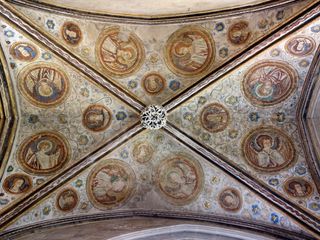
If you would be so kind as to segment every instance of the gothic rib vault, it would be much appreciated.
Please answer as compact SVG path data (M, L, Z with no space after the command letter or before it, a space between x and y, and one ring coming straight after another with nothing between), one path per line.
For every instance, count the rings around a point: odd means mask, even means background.
M86 12L71 6L60 6L59 1L43 2L20 0L0 1L1 86L0 93L0 180L0 238L14 239L37 229L113 218L120 222L125 217L171 218L177 220L191 220L243 229L267 237L285 239L320 239L320 168L319 164L320 128L320 93L319 74L320 8L319 1L306 0L294 1L268 1L232 8L182 14L178 12L159 17L129 14L125 17L103 12ZM163 106L167 116L167 124L156 130L145 129L140 122L140 113L149 105Z

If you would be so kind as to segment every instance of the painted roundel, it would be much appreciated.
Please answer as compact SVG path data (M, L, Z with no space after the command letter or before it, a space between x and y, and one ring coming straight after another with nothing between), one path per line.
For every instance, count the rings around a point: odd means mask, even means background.
M226 108L222 105L218 103L213 103L206 106L205 106L200 114L200 120L202 127L211 132L219 132L224 130L227 126L230 118L229 113Z
M10 48L10 53L13 57L14 58L21 61L31 61L35 59L38 55L38 52L35 46L30 43L20 42L16 42L18 43L14 43Z
M63 38L68 44L73 45L78 45L82 39L82 33L78 25L72 22L68 22L64 23L61 29L61 33Z
M206 30L199 26L189 26L178 30L171 35L168 40L166 46L165 50L166 62L170 70L178 75L184 76L188 76L193 77L199 75L203 75L209 72L212 65L214 61L215 55L215 49L214 42L210 34Z
M284 184L284 186L283 186L286 193L293 197L302 198L307 197L311 195L313 191L313 187L312 186L309 182L304 179L300 177L292 177L294 178L289 178Z
M40 107L53 107L63 102L65 99L69 91L69 81L67 75L57 67L52 65L38 64L31 67L24 68L18 77L19 79L19 89L26 99L30 101L33 104Z
M138 143L134 146L132 154L134 159L138 162L143 164L149 162L152 158L154 151L151 145L147 142L142 142Z
M254 130L246 136L242 144L242 148L243 154L245 158L249 165L258 170L265 172L274 172L279 171L289 166L295 159L295 149L293 144L290 138L283 132L270 126L263 126L265 127L260 127Z
M232 24L228 30L228 39L231 43L235 45L239 45L243 44L247 42L251 35L251 31L249 27L249 23L245 21L242 21Z
M58 193L56 200L56 205L59 210L64 212L68 212L73 210L77 205L79 201L79 198L77 193L74 189L68 188L69 189L64 189L62 192Z
M96 131L96 132L105 130L110 124L111 122L112 116L110 111L106 107L102 105L95 104L87 107L83 114L83 116L82 121L84 126L88 129L92 131Z
M162 92L166 84L166 82L164 78L159 74L155 72L153 72L144 76L142 80L142 85L145 91L149 94L154 95L158 94Z
M130 199L134 191L136 178L134 172L130 166L126 163L120 160L111 159L113 160L105 160L99 163L90 173L87 180L87 193L92 204L99 209L105 210L106 209L110 209L122 206L126 202Z
M66 140L59 134L51 132L40 132L26 139L21 145L19 149L18 159L20 164L24 170L30 173L39 175L44 174L49 174L59 170L64 166L69 159L69 147Z
M300 36L298 36L293 38L287 42L285 47L287 51L291 54L295 56L304 56L308 55L312 53L316 46L316 44L314 40L310 37Z
M171 203L177 205L185 205L195 200L198 196L203 187L204 177L202 168L198 162L194 160L191 160L183 156L175 156L175 157L162 161L159 165L156 172L155 181L158 189L161 195Z
M287 98L292 94L296 87L297 81L297 75L295 70L290 66L284 62L274 61L267 61L256 64L248 70L244 77L244 81L242 82L242 86L245 96L252 104L260 106L271 106L279 103L283 101Z
M110 74L115 76L122 77L132 74L140 68L145 58L145 54L142 42L133 32L122 31L119 27L112 27L107 29L100 34L96 48L96 53L98 57L100 62L106 71Z
M224 210L234 212L240 210L240 209L242 205L242 198L240 193L237 189L231 188L226 188L219 194L218 198L218 202L219 204Z
M19 194L27 192L32 189L32 181L30 177L24 174L16 173L6 177L3 183L3 189L7 192L11 194Z

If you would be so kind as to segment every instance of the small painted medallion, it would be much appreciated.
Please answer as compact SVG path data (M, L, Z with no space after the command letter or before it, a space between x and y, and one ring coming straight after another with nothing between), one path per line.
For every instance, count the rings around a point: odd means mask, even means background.
M77 205L79 201L79 198L77 192L73 189L69 188L71 189L64 189L62 192L58 193L56 200L56 205L59 210L64 212L68 212L73 210Z
M148 94L154 95L158 94L162 92L165 86L166 82L164 78L159 74L155 72L153 72L144 76L142 80L142 85L145 90Z
M166 62L170 70L179 75L183 76L187 76L194 77L200 75L204 75L209 72L214 61L215 55L215 49L214 42L210 34L204 29L199 26L188 26L174 32L169 38L165 50Z
M19 81L19 89L26 99L36 106L41 107L53 107L61 103L66 97L68 93L69 89L69 81L66 74L58 68L54 66L48 65L38 64L31 67L27 67L22 70L18 77Z
M270 126L264 126L258 128L254 130L246 136L242 144L242 149L245 159L249 165L256 169L260 170L264 172L274 172L279 171L289 166L295 159L295 149L293 144L290 138L283 132Z
M187 158L182 156L177 156L170 159L165 160L160 163L157 169L155 180L157 186L161 195L171 203L177 205L185 205L190 203L197 199L203 187L204 177L202 168L198 162Z
M99 37L96 50L96 53L102 65L106 71L114 76L121 77L127 76L133 73L138 70L141 66L145 58L145 55L143 45L140 39L132 32L123 31L118 27L111 27L102 32Z
M242 82L242 86L245 96L252 104L262 106L271 106L279 103L285 100L292 94L296 87L297 81L297 75L295 70L290 66L284 62L272 61L264 61L256 64L248 70L244 77L244 81Z
M143 164L148 162L152 159L153 153L154 151L152 147L149 143L145 142L140 142L135 145L133 149L133 158L138 162Z
M22 42L18 42L11 45L9 52L10 50L10 53L13 57L14 58L21 61L26 61L26 62L34 60L38 55L38 52L36 48L33 44L29 43Z
M309 182L304 179L300 177L294 177L289 179L285 182L283 187L286 193L293 197L302 198L310 196L313 191L313 187L312 186Z
M295 56L305 56L311 54L314 50L316 46L316 44L314 40L310 37L301 36L297 36L288 41L285 46L286 50L291 54Z
M211 132L219 132L224 130L227 126L229 122L230 116L229 118L229 113L226 108L222 105L218 103L211 103L213 104L206 105L203 109L200 115L200 121L202 126L207 130Z
M23 169L30 173L35 174L49 174L59 170L65 165L69 158L69 148L67 142L64 137L56 133L50 132L41 132L26 139L21 145L19 149L19 161Z
M64 23L61 29L61 33L63 38L68 44L73 45L78 45L80 42L82 38L82 33L78 25L72 22L67 22L65 23Z
M240 209L242 205L242 198L240 193L237 189L231 188L226 188L219 194L218 199L219 205L225 210L234 212L240 210Z
M251 31L249 27L249 23L245 21L241 21L236 23L235 23L229 27L228 32L228 38L231 43L235 45L239 45L243 44L247 42L251 35Z
M110 110L103 106L102 105L94 104L95 105L90 105L84 112L82 121L84 126L88 129L92 131L96 131L96 132L105 130L110 124L111 122L112 116Z
M3 189L8 193L13 194L19 194L27 192L32 189L32 181L30 177L24 174L16 173L11 175L10 175L4 179L3 185Z
M103 210L110 209L122 206L129 200L133 193L135 188L135 184L136 178L134 172L130 166L126 163L121 160L105 160L99 163L90 173L88 177L87 184L87 192L90 200L94 206L98 208Z

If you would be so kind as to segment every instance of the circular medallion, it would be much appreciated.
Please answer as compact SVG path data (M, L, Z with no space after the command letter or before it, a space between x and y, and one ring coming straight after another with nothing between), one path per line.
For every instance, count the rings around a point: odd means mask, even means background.
M228 39L231 43L235 45L239 45L243 44L247 42L251 35L251 31L249 27L249 23L244 21L240 21L240 22L235 23L229 27L228 32Z
M153 72L144 76L144 77L142 80L142 85L145 91L149 94L154 95L158 94L162 92L165 86L166 82L164 78L159 74L155 72Z
M217 103L213 103L204 107L200 115L200 121L202 126L207 130L211 132L219 132L224 130L227 126L230 118L227 109L222 105Z
M249 165L258 170L265 172L274 172L279 171L289 166L295 159L295 149L293 144L290 138L283 132L270 126L264 126L258 128L254 130L246 136L242 144L242 148L243 154L245 158Z
M309 182L302 178L298 177L294 177L289 179L285 182L283 187L286 193L293 197L302 198L307 197L311 195L313 191L313 187L312 186Z
M192 26L188 26L174 32L169 38L167 42L165 50L166 62L170 70L178 75L184 76L188 76L193 77L207 74L211 69L211 67L214 61L215 53L214 41L212 39L210 34L204 29L200 27Z
M244 81L242 83L242 87L245 96L252 104L262 106L271 106L279 103L285 100L292 94L296 87L297 81L297 75L295 70L287 64L283 62L273 61L267 61L258 63L248 70L244 77Z
M62 136L52 132L40 132L26 139L21 145L19 149L19 161L24 170L30 173L35 174L49 174L59 170L65 165L69 158L69 148L66 140Z
M107 29L100 34L97 45L96 52L99 59L104 68L109 74L120 77L128 76L138 70L141 66L144 60L145 56L143 45L141 41L133 32L129 32L123 31L118 27L113 27Z
M136 144L133 149L133 157L137 162L142 163L142 164L147 162L151 160L153 155L154 150L150 144L146 142L139 142L141 143Z
M285 46L286 50L291 54L295 56L305 56L311 54L314 50L316 46L316 44L314 40L310 37L301 36L297 36L288 41Z
M219 205L225 210L234 212L240 210L240 209L242 205L242 198L240 193L237 189L231 188L226 188L219 194L218 199Z
M11 45L9 52L10 50L10 53L13 57L14 58L21 61L31 61L35 59L38 55L38 52L35 46L29 43L22 42L18 42Z
M143 110L140 116L141 124L143 127L148 129L155 130L159 129L165 126L167 120L166 113L165 109L161 106L155 105L150 105Z
M61 29L61 33L63 38L68 44L73 45L78 45L80 42L82 38L82 33L78 25L72 22L67 22L65 23L64 23Z
M8 193L13 194L19 194L27 192L32 189L32 181L30 177L24 174L16 173L11 175L10 175L4 179L3 185L3 189Z
M84 126L88 129L92 131L102 131L104 130L110 125L112 117L111 112L105 107L101 105L95 104L88 107L87 107L83 114L83 116L82 121Z
M157 169L155 180L157 186L161 195L166 199L173 204L178 205L184 205L190 203L195 200L198 196L203 187L204 177L202 168L199 163L194 160L188 159L182 156L177 156L170 159L165 160L160 163Z
M36 106L41 107L53 107L61 103L66 97L68 93L69 89L69 81L66 74L58 68L54 66L41 64L38 64L31 67L27 67L22 70L18 77L19 81L19 89L26 99Z
M126 163L122 161L118 160L104 160L97 165L90 173L88 177L87 184L87 192L90 200L94 206L102 210L106 209L110 209L122 206L126 202L127 202L132 195L134 191L136 178L134 173L131 167Z
M64 212L68 212L73 210L77 205L79 201L79 198L77 192L73 189L69 188L71 189L64 189L62 192L58 193L56 200L56 205L59 210Z

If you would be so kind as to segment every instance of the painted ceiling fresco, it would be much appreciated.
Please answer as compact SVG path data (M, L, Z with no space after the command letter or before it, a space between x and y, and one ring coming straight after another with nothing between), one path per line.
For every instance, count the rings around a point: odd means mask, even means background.
M287 234L292 239L319 239L320 232L319 162L314 152L317 147L303 121L309 102L314 83L318 81L320 30L320 7L317 1L286 1L249 8L229 14L209 14L198 17L190 16L149 20L111 17L79 12L27 1L0 2L1 86L0 97L0 180L0 228L4 237L24 229L60 221L71 222L77 219L119 217L126 214L191 218L196 215L201 219L217 222L229 221L252 230L273 232L281 236ZM167 114L167 122L159 122L161 129L149 130L140 115L147 116L147 121L152 121L155 116L142 110L152 104L162 105ZM311 122L318 123L317 115L310 115ZM311 104L316 111L319 105Z
M106 78L145 104L162 104L180 93L204 77L271 31L282 25L301 10L308 2L293 3L276 9L258 10L249 14L240 14L233 17L223 17L206 21L187 23L179 23L167 25L161 24L154 26L135 24L112 23L103 21L91 21L53 14L48 15L45 11L40 12L24 7L16 8L34 23L40 29L48 34L84 62L102 74ZM252 22L251 19L258 19Z

